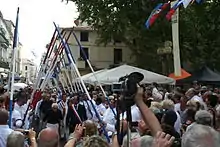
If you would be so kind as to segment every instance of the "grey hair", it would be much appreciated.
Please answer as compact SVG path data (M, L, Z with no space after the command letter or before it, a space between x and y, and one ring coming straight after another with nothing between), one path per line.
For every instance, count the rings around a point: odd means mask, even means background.
M183 136L182 139L182 147L219 147L220 140L218 132L217 132L212 128L208 126L196 124L194 124L189 128Z
M22 133L17 131L13 131L8 137L7 140L6 147L24 147L25 145L25 137Z
M87 138L86 138L83 144L83 147L109 147L109 146L106 140L105 141L102 137L95 135Z
M151 147L153 143L153 137L146 135L144 136L142 136L141 139L141 143L140 147Z
M199 112L198 110L195 116L195 120L197 124L205 125L212 126L213 118L212 114L209 112L205 110L200 110Z
M131 140L139 139L138 143L139 142L140 142L138 146L139 147L152 147L153 141L153 137L151 136L146 135L141 137L140 136L139 134L135 133L131 133ZM127 145L127 135L126 135L123 140L123 145L121 146L125 147L129 147Z

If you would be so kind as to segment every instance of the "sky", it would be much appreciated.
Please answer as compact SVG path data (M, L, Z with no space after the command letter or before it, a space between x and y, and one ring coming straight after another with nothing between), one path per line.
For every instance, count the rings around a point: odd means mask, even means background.
M76 6L73 2L69 2L68 5L65 1L59 0L0 0L0 9L5 19L12 20L15 24L17 7L21 8L20 9L19 20L19 40L23 46L21 53L22 58L34 59L34 62L39 65L42 54L46 51L45 47L50 41L54 31L54 27L53 22L57 23L61 27L69 27L73 26L74 22L78 15ZM35 58L32 52L32 50L36 54Z

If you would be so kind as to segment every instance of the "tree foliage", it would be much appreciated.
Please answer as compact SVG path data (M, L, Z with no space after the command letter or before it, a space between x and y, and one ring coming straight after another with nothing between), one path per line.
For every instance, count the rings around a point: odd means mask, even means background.
M166 20L164 15L161 16L149 30L145 28L144 24L154 7L161 1L141 0L72 0L77 6L80 13L80 19L83 21L87 21L87 23L97 29L101 39L100 41L106 43L114 38L122 40L125 43L131 48L137 58L137 65L159 72L161 71L161 60L159 60L157 53L157 48L162 47L165 41L172 40L171 23ZM215 0L211 2L206 2L200 5L196 4L190 5L187 9L181 8L180 13L180 38L181 60L183 62L190 63L193 68L198 68L204 64L220 70L220 65L218 60L220 56L219 50L220 44L220 28L219 24L220 20L220 4L219 0ZM172 61L172 58L168 59Z

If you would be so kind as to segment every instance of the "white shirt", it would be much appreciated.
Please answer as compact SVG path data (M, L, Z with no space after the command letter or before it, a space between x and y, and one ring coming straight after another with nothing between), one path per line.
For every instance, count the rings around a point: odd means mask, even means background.
M134 104L131 108L132 122L138 122L142 119L141 114L139 108L135 105ZM123 118L124 119L126 119L127 118L126 113L126 111L123 115L124 115ZM122 114L120 118L121 119L122 119Z
M13 130L16 129L21 128L22 124L22 118L20 114L17 110L13 110L12 115L12 119L11 126Z
M176 103L174 106L175 112L178 112L181 118L183 115L184 111L182 111L180 107L182 105L180 103Z
M27 109L28 105L26 104L25 104L21 106L19 106L16 102L14 105L14 110L17 110L20 114L22 119L23 119ZM24 129L29 129L29 123L28 116L29 118L29 114L28 112L24 122Z
M100 105L97 105L97 110L98 112L101 116L104 114L106 110L105 106L101 103ZM102 114L102 115L101 115L101 114Z
M191 100L197 101L201 103L202 104L203 103L203 99L200 97L196 95L192 97Z
M180 129L181 131L181 126L182 126L181 122L181 118L179 113L177 112L176 111L177 119L174 125L175 130L180 134L181 133Z
M40 119L40 107L43 100L41 98L41 100L37 102L35 110L35 116L38 116Z
M152 96L155 100L156 99L162 100L163 98L163 97L156 87L154 87L152 91Z
M0 125L0 147L6 147L6 144L8 135L12 134L10 133L14 131L8 127L10 126L6 125Z
M198 102L202 105L205 110L207 110L207 106L205 102L203 101L202 97L200 97L196 95L194 96L190 99Z
M107 124L106 129L106 131L115 132L115 128L116 120L111 108L108 108L105 112L103 116L103 122L105 122ZM113 110L115 113L116 115L116 108L113 108Z

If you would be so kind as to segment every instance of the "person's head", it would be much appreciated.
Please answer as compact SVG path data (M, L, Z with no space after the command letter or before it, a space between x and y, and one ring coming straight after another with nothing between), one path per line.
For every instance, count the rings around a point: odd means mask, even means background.
M190 88L185 94L188 99L192 98L195 94L196 93L194 88Z
M198 124L210 126L214 125L213 124L213 117L211 113L205 110L199 110L201 111L197 111L195 115L195 122Z
M175 93L172 98L175 103L179 103L181 100L182 95L179 93Z
M0 125L7 125L9 117L9 115L8 111L2 108L0 110Z
M205 86L202 86L200 91L201 95L205 94L208 90L209 89Z
M23 91L19 91L16 96L17 96L17 104L20 106L24 105L25 104L26 104L28 98L26 93Z
M84 147L109 147L108 143L101 137L99 136L94 135L94 136L89 137L84 141L83 146Z
M219 134L212 128L208 126L196 124L194 125L192 125L184 134L182 138L182 147L219 147L219 142L220 142L219 138Z
M163 100L162 103L162 108L168 110L170 110L168 109L174 110L174 102L171 100L166 99L168 100Z
M102 101L101 97L97 97L96 102L97 105L99 105L103 102Z
M164 114L162 118L162 124L164 124L168 125L172 127L174 127L174 125L177 119L177 115L175 111L171 110L167 110Z
M162 109L162 104L158 102L154 101L151 102L151 107L156 107L154 108Z
M218 105L218 99L217 95L211 94L213 95L209 95L207 101L208 105L213 108L216 107L217 103Z
M79 103L79 99L78 95L75 94L71 96L71 100L74 105L78 104Z
M25 137L22 133L17 131L13 131L7 138L7 140L6 147L24 147L25 145Z
M37 141L38 145L38 147L59 147L59 135L57 131L51 128L48 128L44 129L39 133Z
M92 99L96 101L98 97L96 94L93 94L92 97Z
M46 94L46 99L49 100L50 100L51 96L51 94L49 93Z
M116 101L114 97L115 96L109 96L109 99L111 107L115 107L116 105Z
M187 107L187 109L191 109L197 111L198 109L198 102L194 100L189 100L186 105Z
M65 101L66 101L67 97L66 93L63 93L62 96L62 100Z
M153 141L153 137L146 135L145 135L141 137L137 134L135 133L131 133L131 146L134 147L152 147ZM123 140L123 142L122 147L128 147L127 139L127 135L126 135Z
M57 103L53 103L51 107L53 111L57 111L58 109L58 104Z
M85 121L83 124L84 129L85 127L84 132L84 136L87 137L85 136L90 136L97 135L98 131L97 126L93 121L89 120Z

